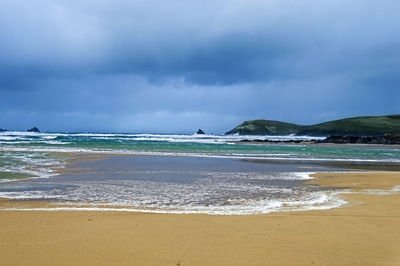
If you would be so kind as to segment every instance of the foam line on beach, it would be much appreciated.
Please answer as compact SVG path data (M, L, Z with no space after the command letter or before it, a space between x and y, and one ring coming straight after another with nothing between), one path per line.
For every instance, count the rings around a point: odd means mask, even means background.
M134 206L115 206L111 204L106 207L108 205L102 204L76 204L72 203L70 206L29 208L10 208L0 209L3 211L103 211L148 213L173 214L197 214L220 215L255 215L266 214L276 212L298 211L323 210L340 207L347 203L347 202L337 196L337 192L318 192L306 198L295 200L250 200L245 203L241 204L225 206L190 206L192 205L177 207L179 206L172 206L169 208L138 208ZM59 203L59 205L65 205L65 203Z
M359 194L382 195L387 195L398 194L400 191L400 186L394 186L391 190L372 189L364 190L359 192L351 190L320 192L321 198L317 200L301 206L298 206L305 203L301 201L287 202L270 202L269 206L274 208L266 208L261 203L258 207L252 206L242 206L235 210L235 206L223 210L219 208L207 207L198 207L195 209L155 209L112 207L81 207L73 206L26 208L8 208L0 209L0 211L72 211L117 212L151 213L160 214L196 214L219 215L254 215L267 214L277 212L293 212L302 211L325 210L341 207L349 203L340 197L341 194Z
M371 159L349 158L332 158L300 157L272 157L276 154L257 154L257 156L229 155L222 155L199 153L165 152L153 152L129 150L118 150L98 149L76 148L39 148L5 147L0 147L0 151L7 152L40 152L67 153L90 154L122 155L143 156L167 156L184 157L207 158L236 159L262 160L285 161L296 161L319 162L368 162L372 163L376 162L389 163L399 163L400 159Z

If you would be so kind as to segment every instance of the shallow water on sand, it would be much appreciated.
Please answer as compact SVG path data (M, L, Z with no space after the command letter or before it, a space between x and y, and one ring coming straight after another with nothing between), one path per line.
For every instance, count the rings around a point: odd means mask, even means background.
M112 156L89 160L76 161L67 166L74 171L65 171L54 177L22 180L16 182L0 184L0 197L19 199L52 200L64 206L77 207L110 207L145 211L185 213L234 214L256 214L298 209L330 208L343 203L331 199L326 192L316 187L303 185L304 180L310 179L309 174L314 171L333 171L333 168L314 165L307 166L295 164L262 164L229 159L152 156Z
M324 171L345 171L359 169L396 171L400 169L400 150L397 146L337 145L284 145L280 144L254 145L237 142L243 139L269 139L276 140L299 139L311 139L311 137L279 136L237 136L134 134L90 134L6 132L0 134L0 197L12 199L35 200L46 200L55 202L54 208L67 207L72 208L87 207L93 210L100 208L114 210L116 208L131 211L225 214L253 214L304 209L322 209L340 206L344 202L335 196L335 192L322 190L317 187L303 185L304 181L311 178L310 173Z

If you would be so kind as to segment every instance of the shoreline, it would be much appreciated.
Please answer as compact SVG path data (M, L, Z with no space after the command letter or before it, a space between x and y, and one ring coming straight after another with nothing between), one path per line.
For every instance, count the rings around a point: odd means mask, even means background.
M88 264L104 265L117 264L121 265L138 264L145 265L270 265L346 265L351 264L366 265L398 265L400 261L400 232L398 228L400 221L400 192L376 194L384 189L387 192L400 184L400 173L364 172L362 173L316 173L314 179L307 181L308 184L324 187L340 187L355 191L339 195L350 203L339 208L324 210L272 213L263 215L238 215L230 216L195 214L159 214L116 212L59 211L55 212L43 211L0 211L0 260L7 265L29 264L34 265L67 264L83 265ZM10 204L24 205L29 204L40 206L40 202L22 202L0 201L0 207Z
M142 208L131 206L125 206L105 204L93 205L89 202L75 203L69 204L66 202L50 200L46 201L31 199L20 199L0 198L0 212L5 211L23 211L74 212L115 212L145 214L187 215L233 216L267 215L280 213L295 212L327 211L338 208L344 208L352 202L344 201L347 198L352 198L352 195L358 195L379 194L383 195L388 194L400 194L400 172L396 171L363 171L335 171L310 173L310 179L305 179L303 187L314 186L327 189L319 192L327 195L334 194L337 201L342 201L338 206L330 207L328 202L326 207L319 208L319 205L314 206L310 205L310 209L304 209L305 206L297 208L276 210L266 213L253 213L249 214L233 213L212 213L180 210L151 208ZM337 180L337 176L351 176L353 181L342 182ZM82 168L67 168L60 171L80 171ZM385 182L379 183L376 176L384 176ZM102 160L99 158L90 158L87 160ZM362 181L368 177L368 183ZM374 177L372 183L370 176Z
M281 201L282 205L275 208L268 207L267 211L262 210L262 202L258 203L261 209L252 211L248 209L242 211L238 208L236 211L222 210L214 209L212 205L210 210L206 210L202 206L187 209L183 208L150 208L131 205L122 205L107 203L93 203L89 201L77 202L71 202L59 200L40 200L20 198L0 198L0 201L10 203L14 202L18 207L18 211L96 211L103 212L107 211L118 212L122 212L166 214L193 214L216 215L261 215L273 213L321 210L335 208L345 204L338 195L343 193L336 189L340 188L340 184L333 184L327 188L336 188L329 190L321 190L307 193L314 193L317 198L312 199L300 204L295 204L296 200L292 201ZM324 161L318 162L313 162L307 166L308 161L287 160L239 159L236 161L250 162L260 164L270 164L271 162L275 164L290 165L301 163L297 168L310 169L307 173L307 178L303 178L304 186L321 186L318 182L319 174L314 174L320 171L323 176L330 172L331 175L344 174L362 174L399 173L400 167L397 163L390 164L384 163L379 164L375 162L371 165L365 162L361 163L355 161L347 162ZM63 167L55 168L54 175L62 177L64 174L77 173L87 170L91 171L92 166L81 163L90 163L98 161L102 164L104 160L116 158L132 157L132 155L110 155L110 154L70 153L64 160ZM12 180L8 182L14 182L32 179L39 179L42 177L30 177L28 178ZM32 204L36 207L34 209L22 206L31 206ZM7 211L14 210L11 204L10 206ZM153 156L156 157L177 157L175 156ZM251 206L253 202L249 201L247 205ZM191 160L195 158L189 157L183 157ZM0 203L0 210L4 209ZM220 160L228 160L225 157ZM322 199L326 196L328 200ZM140 157L149 157L147 156L137 156ZM290 171L296 171L294 168Z

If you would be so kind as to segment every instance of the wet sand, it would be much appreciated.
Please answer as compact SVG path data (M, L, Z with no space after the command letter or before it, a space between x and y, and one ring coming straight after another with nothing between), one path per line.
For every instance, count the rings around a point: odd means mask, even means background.
M400 185L400 173L321 173L316 175L316 179L309 181L314 185L329 187L344 187L357 193L340 195L350 203L341 208L317 211L276 213L265 215L231 216L156 214L112 212L85 212L7 211L0 211L0 264L5 265L175 265L379 265L400 265L400 192L367 194L361 193L371 189L375 190L390 191L395 186ZM46 203L0 201L0 207L44 207Z

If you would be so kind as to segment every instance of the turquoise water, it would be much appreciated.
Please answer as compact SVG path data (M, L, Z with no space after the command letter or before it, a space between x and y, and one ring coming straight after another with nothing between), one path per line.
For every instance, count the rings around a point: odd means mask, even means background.
M237 159L322 161L388 162L395 163L400 162L400 148L387 146L349 145L257 145L238 142L244 139L257 139L286 140L290 139L309 140L314 138L303 136L235 136L213 135L180 135L146 134L133 134L53 133L2 132L0 136L0 182L15 178L31 176L50 176L56 168L61 167L65 164L66 154L73 153L116 154L141 155L166 155L190 157L228 158Z
M222 214L257 214L275 211L322 209L337 207L343 204L342 200L327 192L316 188L304 186L304 180L310 179L310 173L322 171L345 171L356 169L380 165L385 171L391 166L400 167L400 150L397 146L308 144L255 144L241 143L240 140L251 139L287 140L291 139L310 140L307 136L240 136L194 135L134 134L52 133L2 132L0 136L0 197L13 199L36 200L50 200L63 203L62 207L55 205L54 209L78 209L84 206L90 210L110 210ZM69 159L86 154L98 156L99 160L91 161L78 161L69 166L82 170L60 173L59 169L68 165Z
M194 156L222 156L235 158L244 157L252 157L286 159L348 160L395 161L400 161L400 149L387 147L369 147L365 145L354 146L342 145L259 145L240 143L236 143L243 139L267 139L276 140L299 139L312 139L311 137L279 136L230 136L208 135L174 135L140 134L98 134L82 133L78 134L56 133L36 133L14 132L0 133L0 152L32 152L63 153L72 152L130 154L171 155Z
M102 154L153 155L158 156L162 155L190 157L245 159L257 160L302 161L371 162L379 162L396 163L400 162L400 148L384 146L350 145L257 145L238 142L244 139L259 139L282 140L294 139L310 141L311 137L303 136L235 136L213 135L180 135L146 134L134 134L52 133L2 132L0 136L0 182L6 182L10 180L29 177L47 177L53 175L57 169L64 166L69 154L84 153Z

